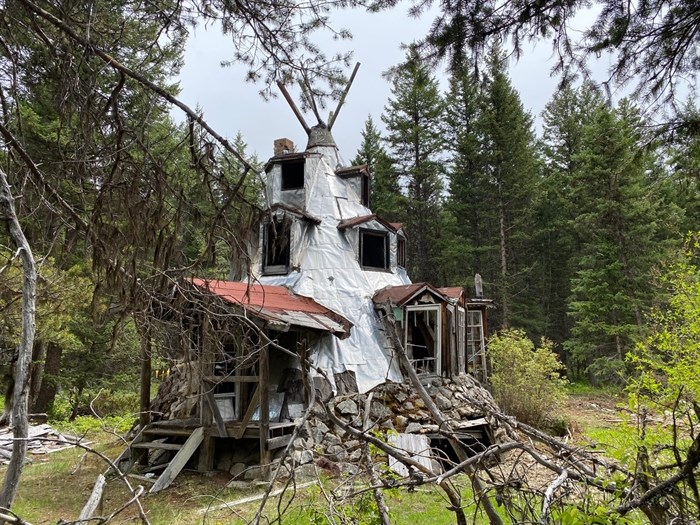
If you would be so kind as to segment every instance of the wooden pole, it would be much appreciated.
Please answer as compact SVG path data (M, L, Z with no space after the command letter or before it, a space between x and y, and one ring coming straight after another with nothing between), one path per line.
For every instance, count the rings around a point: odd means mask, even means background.
M360 66L360 62L357 62L354 68L350 78L342 94L335 111L331 115L329 119L328 130L331 131L339 113L353 82L357 72Z
M151 345L150 328L147 323L146 328L142 331L141 354L141 366L140 389L140 412L139 423L142 429L146 427L150 422L150 396L152 368Z
M263 346L260 351L259 372L260 380L259 388L260 408L260 460L261 472L263 479L268 479L270 471L270 465L271 457L268 445L269 431L269 361L268 346Z

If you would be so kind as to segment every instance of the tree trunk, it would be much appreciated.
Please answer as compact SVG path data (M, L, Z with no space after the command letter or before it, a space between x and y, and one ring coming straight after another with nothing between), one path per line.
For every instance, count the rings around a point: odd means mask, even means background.
M12 404L13 437L14 441L10 462L7 468L0 493L0 506L10 510L17 492L27 450L28 420L29 371L35 334L36 294L37 269L31 249L16 215L12 193L4 171L0 168L0 217L7 225L8 232L17 249L17 255L21 257L23 268L22 333L14 369L14 384Z
M42 340L36 340L33 347L31 367L30 370L30 383L29 404L32 412L37 413L33 409L36 404L42 384L43 380L44 363L46 354L46 343Z
M32 404L32 412L37 413L46 413L50 408L58 391L58 383L57 378L60 372L63 349L60 345L51 342L46 345L46 354L40 387Z
M508 286L507 244L504 203L500 194L500 185L499 187L499 223L500 245L501 280L501 305L500 305L502 316L501 328L505 329L509 327L509 309Z

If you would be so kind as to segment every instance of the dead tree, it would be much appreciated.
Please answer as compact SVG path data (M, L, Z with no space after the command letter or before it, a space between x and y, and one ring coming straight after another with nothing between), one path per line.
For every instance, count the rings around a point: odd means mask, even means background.
M16 213L11 189L4 171L0 168L0 214L10 236L17 249L16 255L21 258L23 269L22 327L21 338L14 367L14 386L11 407L11 420L14 442L11 458L0 493L0 507L10 509L17 492L27 450L28 420L29 372L35 333L36 291L37 271L31 248L24 234Z

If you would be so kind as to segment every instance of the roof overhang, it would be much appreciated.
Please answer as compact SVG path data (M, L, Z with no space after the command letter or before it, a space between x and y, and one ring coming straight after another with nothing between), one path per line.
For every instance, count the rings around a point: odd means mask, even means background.
M433 296L440 302L446 303L451 302L449 298L442 293L439 289L428 283L413 283L413 284L394 286L388 286L377 291L373 297L373 301L377 307L388 303L394 306L404 306L427 292Z
M343 230L356 227L371 221L376 221L389 231L394 232L398 231L395 225L383 219L375 214L370 214L372 215L359 216L343 220L337 226L338 230Z
M198 290L212 294L227 304L244 310L246 315L260 319L271 325L278 330L289 329L293 327L315 330L332 334L342 339L349 336L352 323L341 315L318 303L311 298L295 294L287 288L282 286L265 285L234 281L210 280L192 278L191 282Z

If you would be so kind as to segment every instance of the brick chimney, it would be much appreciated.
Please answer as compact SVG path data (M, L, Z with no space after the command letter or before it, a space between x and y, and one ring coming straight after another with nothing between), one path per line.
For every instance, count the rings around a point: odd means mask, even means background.
M286 138L275 139L273 144L274 150L274 156L278 156L283 154L290 153L294 152L294 143L290 139Z

